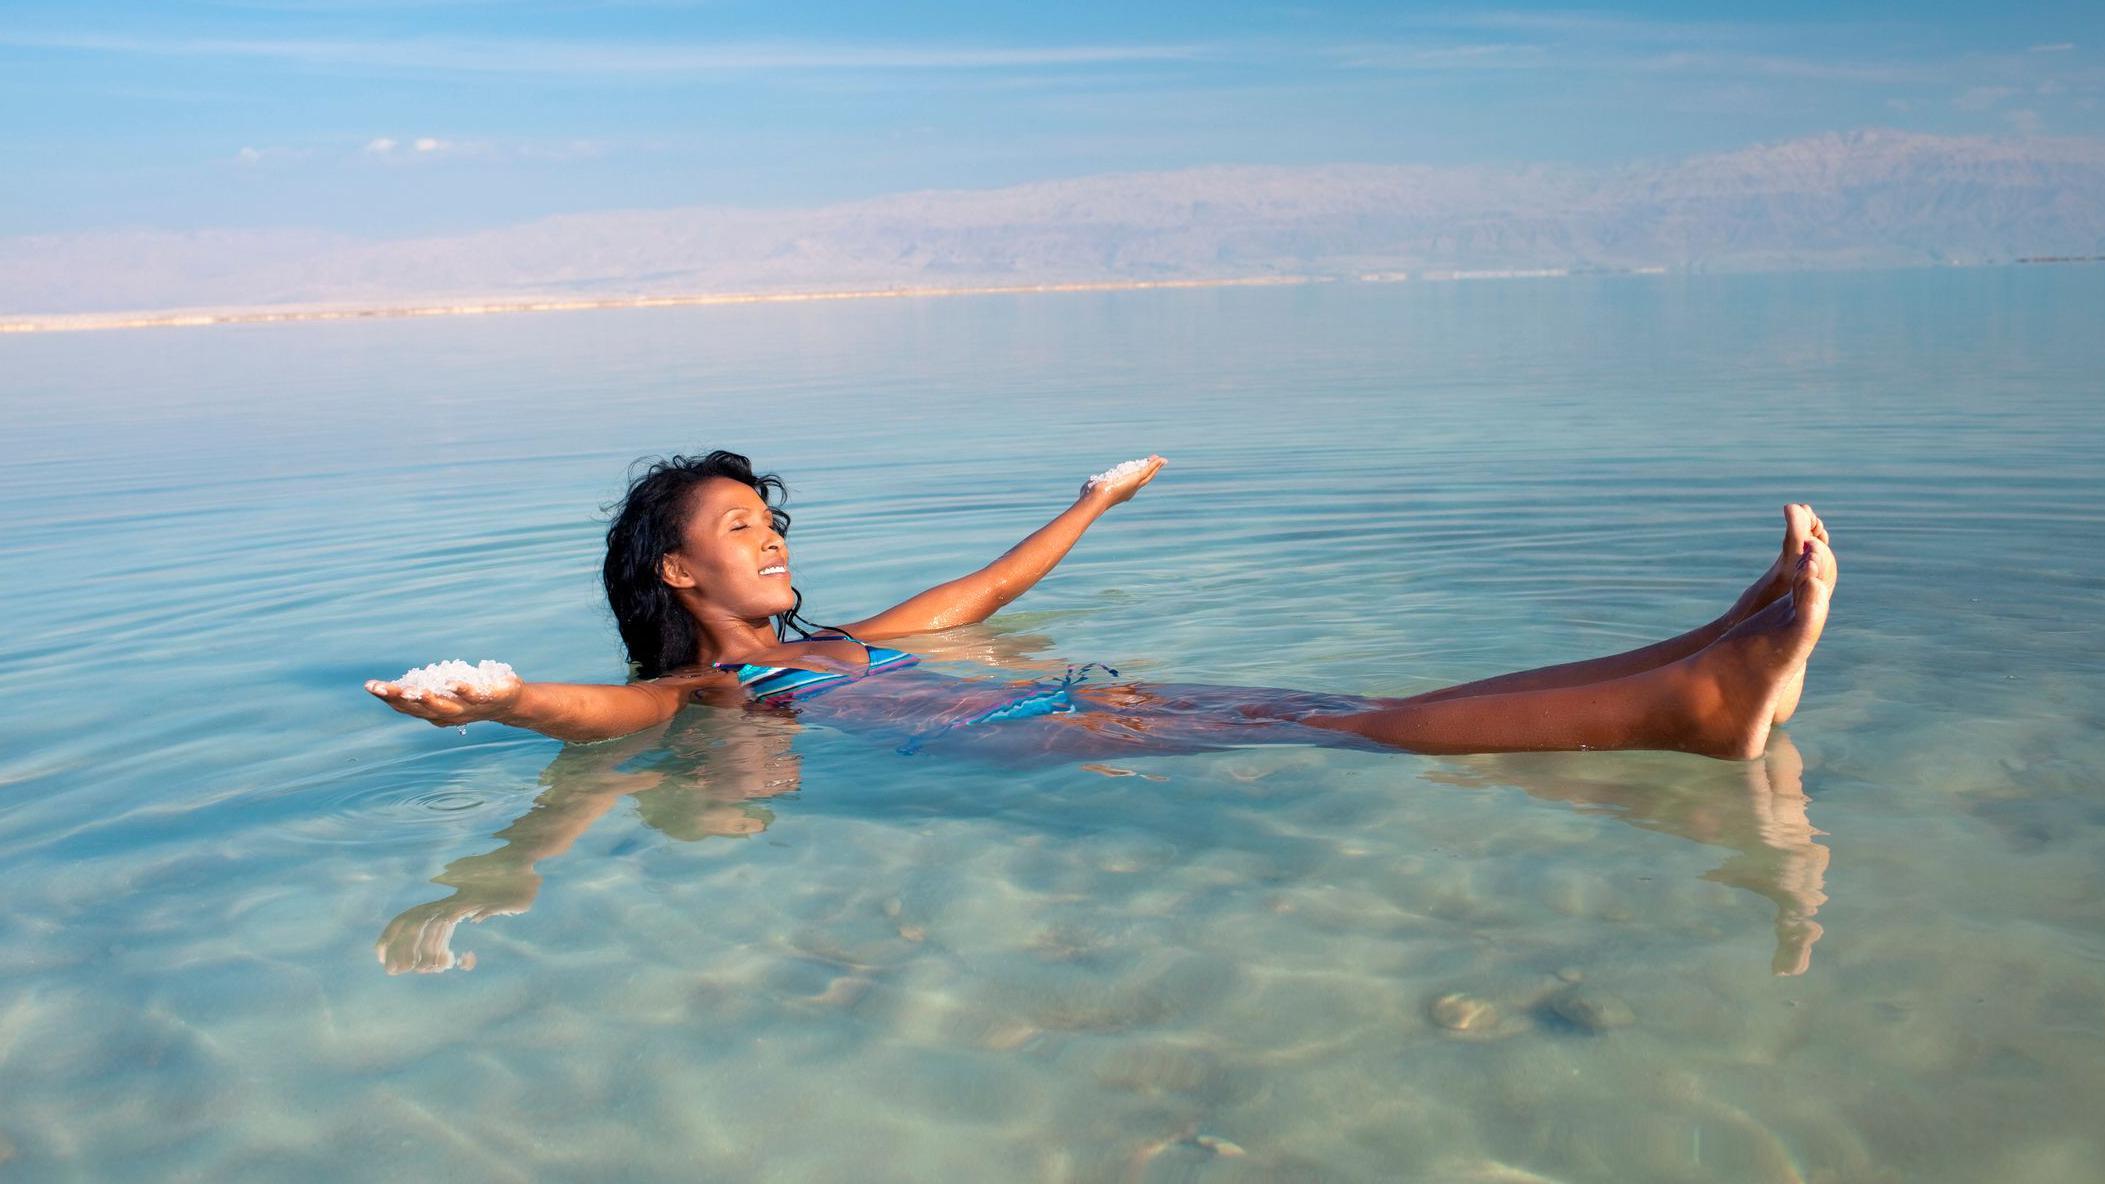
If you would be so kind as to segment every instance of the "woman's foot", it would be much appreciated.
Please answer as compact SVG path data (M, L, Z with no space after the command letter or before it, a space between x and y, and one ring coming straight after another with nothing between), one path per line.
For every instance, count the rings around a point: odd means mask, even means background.
M1739 623L1716 642L1680 664L1688 679L1686 749L1727 759L1752 759L1762 754L1772 724L1795 708L1807 661L1824 628L1837 568L1827 544L1809 531L1801 546L1787 597L1776 600ZM1818 521L1807 513L1808 527Z
M1832 544L1823 522L1809 504L1793 503L1782 508L1786 527L1778 557L1769 569L1744 591L1724 617L1728 625L1736 625L1789 594L1795 581L1796 566L1807 540L1813 540L1831 548Z
M1800 664L1777 696L1776 703L1771 720L1772 726L1784 724L1794 713L1802 695L1806 666Z
M1779 556L1769 569L1746 590L1725 617L1728 626L1739 624L1789 593L1795 576L1796 564L1807 540L1815 540L1831 549L1832 543L1824 524L1809 504L1793 503L1783 508L1786 529ZM1794 712L1802 694L1804 669L1802 665L1779 695L1772 724L1783 724Z

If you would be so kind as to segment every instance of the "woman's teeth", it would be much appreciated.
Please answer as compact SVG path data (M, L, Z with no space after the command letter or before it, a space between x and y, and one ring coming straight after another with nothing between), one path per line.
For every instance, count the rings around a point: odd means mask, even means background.
M782 574L786 574L788 570L785 565L773 565L760 569L759 574L763 576Z

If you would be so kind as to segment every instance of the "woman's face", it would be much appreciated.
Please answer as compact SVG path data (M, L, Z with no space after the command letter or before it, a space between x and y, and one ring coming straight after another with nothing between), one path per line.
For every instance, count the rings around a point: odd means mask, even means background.
M786 542L775 528L767 503L752 488L730 478L711 478L690 493L689 514L680 547L666 556L661 571L667 584L690 593L705 604L745 620L759 620L794 608Z

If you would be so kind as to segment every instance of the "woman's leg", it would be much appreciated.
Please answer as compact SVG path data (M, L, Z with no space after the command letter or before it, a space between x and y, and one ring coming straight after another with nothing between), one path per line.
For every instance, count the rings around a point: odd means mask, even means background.
M1447 698L1418 697L1362 713L1308 718L1306 724L1349 732L1409 750L1426 753L1608 749L1678 750L1730 759L1749 759L1761 753L1780 702L1802 670L1824 627L1835 569L1831 551L1815 537L1803 542L1789 596L1769 604L1703 648L1679 659L1615 678L1578 685L1497 691Z
M1725 636L1730 630L1789 593L1794 580L1796 564L1808 539L1830 543L1824 525L1808 504L1793 504L1783 507L1786 528L1780 556L1767 572L1746 590L1725 614L1705 625L1671 639L1615 655L1506 674L1408 697L1399 703L1421 704L1483 695L1566 688L1619 679L1679 661L1697 653ZM1774 722L1780 723L1795 709L1797 694L1779 697L1779 713Z

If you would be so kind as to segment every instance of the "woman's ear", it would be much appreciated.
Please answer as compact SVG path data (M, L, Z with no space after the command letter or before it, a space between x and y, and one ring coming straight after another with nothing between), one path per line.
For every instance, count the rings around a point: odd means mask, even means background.
M677 553L668 553L661 559L660 572L662 581L667 585L674 588L689 588L696 587L698 582Z

